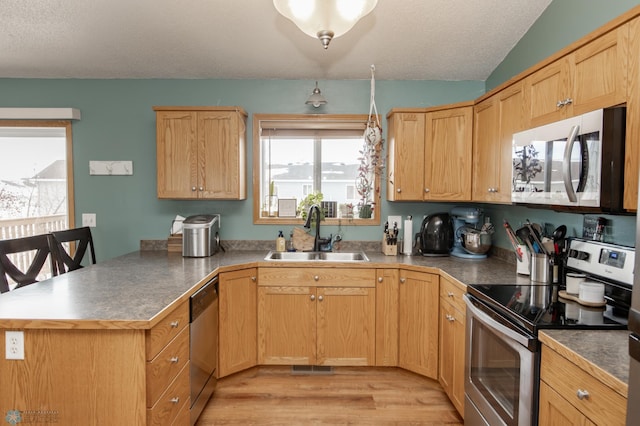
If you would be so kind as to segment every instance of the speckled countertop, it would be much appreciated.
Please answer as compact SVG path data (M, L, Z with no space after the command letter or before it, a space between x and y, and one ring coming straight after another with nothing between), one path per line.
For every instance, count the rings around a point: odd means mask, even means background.
M91 329L150 328L179 303L184 301L214 274L243 267L272 266L301 266L300 262L283 262L263 261L268 251L231 251L204 258L183 258L181 254L150 250L134 252L4 294L0 294L0 328L58 328ZM406 268L446 274L465 284L526 284L530 279L516 274L514 264L492 257L485 260L471 260L452 257L386 256L378 252L367 252L370 262L350 263L308 262L305 266L371 268L388 268L402 266ZM545 330L545 337L575 353L578 357L594 365L606 375L614 377L626 386L628 379L628 358L625 331L577 331Z
M628 352L628 340L629 332L625 330L544 330L539 332L539 338L541 342L562 355L625 397L628 393L629 367L630 358Z
M214 273L239 267L272 266L277 263L264 261L267 251L232 251L205 258L183 258L180 253L170 253L166 251L139 251L134 252L4 294L0 294L0 327L40 328L44 325L51 328L149 328L162 313L188 298L202 283ZM375 268L396 267L400 264L433 272L443 271L464 283L499 283L528 282L528 278L516 276L515 265L498 259L470 260L449 257L431 258L408 256L389 256L372 252L367 254L371 261L364 263L340 263L314 262L314 266L339 266L363 268ZM291 266L300 266L300 262L287 262Z

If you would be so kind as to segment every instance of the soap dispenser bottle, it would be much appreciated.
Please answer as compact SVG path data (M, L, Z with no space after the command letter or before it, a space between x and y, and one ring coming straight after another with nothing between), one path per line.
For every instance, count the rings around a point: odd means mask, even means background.
M279 231L278 238L277 236L276 243L276 251L279 252L284 252L286 249L286 244L284 236L282 231Z

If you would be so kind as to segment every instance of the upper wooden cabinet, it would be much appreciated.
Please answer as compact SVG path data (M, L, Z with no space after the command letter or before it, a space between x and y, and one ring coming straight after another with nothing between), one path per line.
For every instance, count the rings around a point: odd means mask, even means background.
M638 172L640 163L640 17L629 22L629 34L630 44L628 60L627 110L624 177L624 191L623 208L630 210L637 210L638 206L639 176Z
M525 80L525 95L528 126L534 127L593 110L626 102L627 66L629 34L629 26L625 24L597 38L567 55L560 58L530 75Z
M182 199L246 199L246 113L241 107L154 107L156 114L157 152L157 198Z
M463 103L432 109L403 109L393 110L387 115L388 123L389 155L388 164L389 170L387 196L389 201L467 201L471 199L471 183L473 120L473 109L471 103Z
M512 164L512 139L513 133L524 129L525 118L524 113L523 88L522 82L518 82L475 105L474 110L473 163L472 196L473 201L479 201L501 203L511 203Z

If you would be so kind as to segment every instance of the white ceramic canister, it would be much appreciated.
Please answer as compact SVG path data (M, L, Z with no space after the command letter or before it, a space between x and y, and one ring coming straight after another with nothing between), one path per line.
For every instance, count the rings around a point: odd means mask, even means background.
M579 294L579 288L580 284L586 280L586 275L578 273L570 272L566 274L566 291L567 293L576 295Z
M579 296L578 296L581 301L593 303L600 303L604 302L604 284L596 282L590 281L584 281L579 284Z

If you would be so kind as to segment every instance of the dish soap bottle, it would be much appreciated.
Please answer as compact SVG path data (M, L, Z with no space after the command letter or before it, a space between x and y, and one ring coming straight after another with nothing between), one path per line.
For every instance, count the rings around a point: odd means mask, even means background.
M279 252L284 252L286 249L286 244L284 236L282 231L279 231L278 238L277 236L276 243L276 251Z

